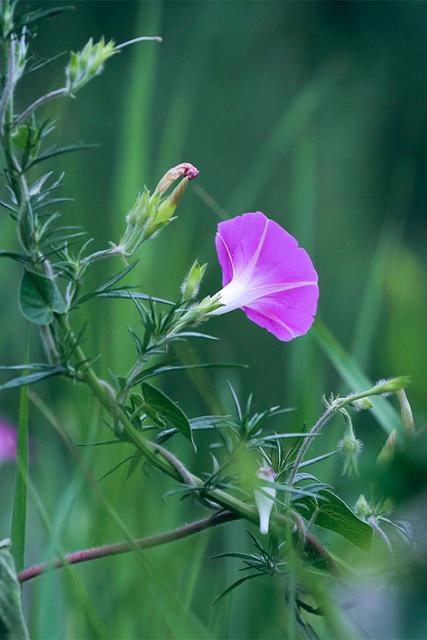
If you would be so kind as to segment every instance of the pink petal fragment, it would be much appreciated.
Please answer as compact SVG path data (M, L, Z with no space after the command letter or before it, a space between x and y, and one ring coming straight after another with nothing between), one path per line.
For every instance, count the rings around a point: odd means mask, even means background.
M8 460L14 460L16 457L16 439L17 437L15 429L7 423L1 420L0 425L0 464Z
M241 215L219 224L216 239L216 246L223 277L223 289L219 294L224 306L213 313L220 314L241 307L250 319L272 333L281 340L288 341L306 333L312 325L317 308L318 294L318 276L310 258L305 250L298 246L296 239L275 222L268 219L261 211Z

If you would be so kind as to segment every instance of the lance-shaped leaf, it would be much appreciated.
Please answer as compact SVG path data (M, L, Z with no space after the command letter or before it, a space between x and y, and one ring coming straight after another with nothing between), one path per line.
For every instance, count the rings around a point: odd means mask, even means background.
M47 325L52 322L54 313L60 314L64 313L66 309L66 305L62 295L54 280L46 276L29 271L25 271L21 283L19 298L20 307L23 315L33 323L41 325Z
M144 398L143 411L157 424L162 427L174 427L184 435L194 446L190 423L187 417L177 404L170 399L165 393L145 382L141 384L142 392Z
M10 543L6 540L0 542L0 638L6 640L26 640L29 638L22 611L21 596L20 587L17 578L13 560L9 550Z
M314 522L318 526L336 532L360 548L366 551L370 549L373 533L372 528L365 522L357 517L349 507L337 495L326 489L322 489L314 496L307 496L298 500L298 504L294 504L305 518L310 518L315 514Z
M42 370L26 375L22 375L11 379L5 383L0 385L0 391L21 387L25 385L30 385L47 378L65 373L66 369L63 365L60 364L56 365L46 365ZM32 368L30 364L28 368Z

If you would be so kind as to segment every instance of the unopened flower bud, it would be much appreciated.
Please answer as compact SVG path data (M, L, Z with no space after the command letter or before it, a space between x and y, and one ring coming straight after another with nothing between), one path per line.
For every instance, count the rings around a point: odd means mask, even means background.
M199 170L190 163L184 162L170 169L162 178L158 184L153 195L157 194L161 195L167 191L172 184L177 180L182 177L191 180L197 178L199 174Z
M402 388L397 393L397 395L400 405L402 422L405 428L409 432L414 432L415 426L412 412L411 407L405 392Z
M399 377L393 378L386 380L379 380L376 384L373 390L375 392L371 395L384 395L399 391L399 390L403 389L410 384L411 380L409 376L401 376Z
M171 219L181 199L189 184L189 178L184 178L175 188L169 196L161 202L158 208L158 212L155 221L156 225L162 226L168 223Z
M199 291L201 283L205 273L207 265L206 263L201 265L199 264L198 260L195 260L186 277L181 287L182 297L182 301L187 301L191 300L196 297Z
M355 512L358 517L364 520L366 520L368 516L372 513L372 510L363 494L361 494L358 499L355 505Z
M347 473L351 474L352 471L358 474L358 460L363 448L363 443L357 439L352 431L347 431L342 440L338 444L338 449L343 457L344 464L343 467L343 476Z
M373 406L372 402L367 398L363 398L354 401L351 403L354 408L358 411L365 410L372 408Z
M267 485L265 486L261 486L262 491L260 490L255 490L254 495L259 517L260 533L264 535L268 534L270 517L273 506L273 503L276 496L276 488ZM274 471L271 467L264 466L259 469L256 474L258 479L271 483L275 481L276 475Z

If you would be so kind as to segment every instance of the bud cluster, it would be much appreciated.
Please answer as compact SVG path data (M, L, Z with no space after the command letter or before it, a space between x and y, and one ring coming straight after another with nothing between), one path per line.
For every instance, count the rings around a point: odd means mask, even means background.
M98 42L94 43L91 37L84 48L78 52L71 52L70 59L66 69L66 88L69 94L73 95L94 78L102 73L106 61L117 52L113 40L106 42L103 36Z
M134 255L145 241L155 236L158 232L172 221L176 209L190 181L198 176L199 172L194 166L188 163L183 163L169 170L160 181L152 195L147 188L138 196L132 208L126 218L127 227L124 235L120 243L123 255L128 256ZM181 180L172 192L168 195L165 194L173 184L181 178Z

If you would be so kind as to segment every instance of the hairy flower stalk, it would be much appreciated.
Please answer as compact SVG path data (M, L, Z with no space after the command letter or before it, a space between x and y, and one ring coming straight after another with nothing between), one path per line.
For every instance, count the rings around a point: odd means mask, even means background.
M212 315L219 315L241 308L252 321L271 332L280 340L289 341L306 333L313 323L316 312L319 292L317 274L310 258L293 237L279 225L260 212L244 214L219 224L216 239L216 247L222 271L222 279L223 287L217 295L222 306L212 312Z
M371 388L365 391L351 394L343 398L338 397L327 403L327 408L325 412L315 424L307 435L307 437L302 444L295 459L288 481L289 485L293 484L300 465L304 459L313 439L330 419L334 415L346 406L351 405L355 402L373 396L377 396L386 395L393 391L397 391L406 387L410 383L410 379L407 375L387 380L381 380Z

